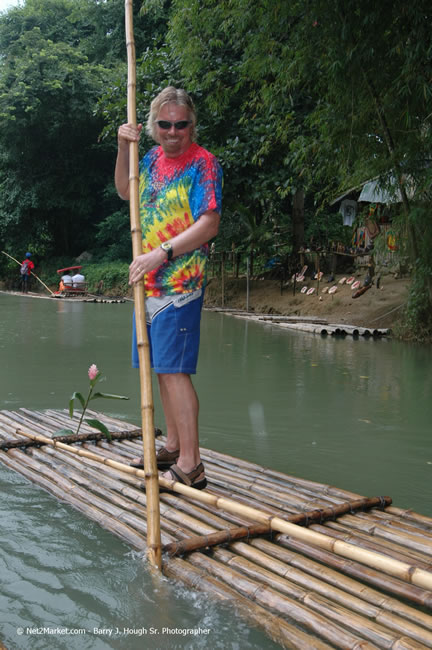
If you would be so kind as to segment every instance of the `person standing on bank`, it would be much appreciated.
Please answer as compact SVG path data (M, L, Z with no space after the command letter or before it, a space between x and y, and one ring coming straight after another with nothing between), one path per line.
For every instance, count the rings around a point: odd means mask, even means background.
M167 471L163 476L203 490L207 483L199 451L198 417L199 403L191 378L196 371L198 357L201 313L205 287L209 240L217 235L221 211L222 185L222 171L216 157L196 143L196 113L192 98L183 90L171 86L166 88L152 101L145 131L158 143L141 159L139 193L143 251L129 266L129 283L133 284L144 278L147 325L152 366L157 375L167 434L166 446L157 452L158 469ZM118 131L118 150L115 173L116 188L121 198L129 200L129 141L139 141L142 125L122 124ZM134 321L132 360L133 366L138 367L135 325ZM130 465L143 468L143 458L136 458Z

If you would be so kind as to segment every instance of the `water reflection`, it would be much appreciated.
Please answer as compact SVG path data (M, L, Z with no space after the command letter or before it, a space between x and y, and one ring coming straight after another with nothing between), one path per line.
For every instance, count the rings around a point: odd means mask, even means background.
M82 302L73 303L73 302L58 301L57 305L58 325L56 329L57 337L57 343L77 348L82 344L84 319L83 318L83 311L87 305Z

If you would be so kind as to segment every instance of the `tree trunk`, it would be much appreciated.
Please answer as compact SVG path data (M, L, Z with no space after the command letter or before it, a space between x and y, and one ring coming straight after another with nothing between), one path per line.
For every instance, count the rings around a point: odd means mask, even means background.
M303 189L297 189L293 197L292 214L292 223L293 245L293 253L295 257L303 244L304 244L304 193Z
M239 271L241 259L241 257L240 253L236 253L235 260L235 277L238 278L239 276Z
M408 217L410 209L410 205L404 184L402 180L403 175L400 164L396 157L393 138L387 121L381 101L371 79L368 76L366 72L363 72L366 82L374 102L377 113L383 132L383 136L388 150L392 165L401 195L402 201L407 222L407 228L409 233L413 259L415 261L418 257L418 249L415 229Z

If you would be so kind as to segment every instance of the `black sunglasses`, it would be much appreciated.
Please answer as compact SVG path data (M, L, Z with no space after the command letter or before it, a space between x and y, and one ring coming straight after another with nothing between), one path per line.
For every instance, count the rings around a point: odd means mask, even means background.
M163 120L159 120L155 122L159 127L160 128L164 130L168 130L173 126L174 126L176 130L183 130L192 122L189 120L185 120L174 122L167 121Z

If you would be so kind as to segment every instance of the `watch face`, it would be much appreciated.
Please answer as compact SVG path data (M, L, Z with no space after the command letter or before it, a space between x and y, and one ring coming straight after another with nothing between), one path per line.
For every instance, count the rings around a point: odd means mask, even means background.
M168 261L170 261L171 260L173 256L173 252L172 245L168 242L163 242L160 246L167 254Z

